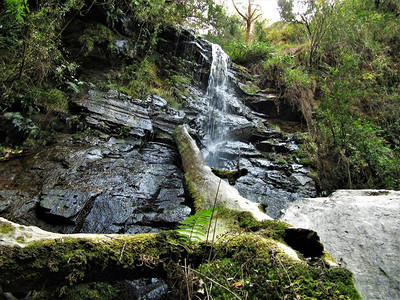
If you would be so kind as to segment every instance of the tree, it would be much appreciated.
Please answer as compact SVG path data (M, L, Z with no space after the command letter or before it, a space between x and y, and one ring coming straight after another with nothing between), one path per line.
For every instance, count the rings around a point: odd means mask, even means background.
M288 22L296 22L301 24L305 27L309 41L308 66L311 70L314 64L317 52L321 42L331 26L333 19L332 17L335 10L335 1L331 0L323 0L319 1L311 0L278 0L279 11L282 19ZM294 13L293 9L294 5L298 8L298 12Z
M295 17L293 11L293 0L278 0L278 10L282 19L286 21L290 22L295 19Z
M245 40L247 44L248 43L250 39L251 26L261 15L261 10L260 6L254 3L254 0L248 0L247 8L247 12L242 12L237 6L235 2L235 0L232 0L233 5L238 14L241 16L246 23L246 36Z

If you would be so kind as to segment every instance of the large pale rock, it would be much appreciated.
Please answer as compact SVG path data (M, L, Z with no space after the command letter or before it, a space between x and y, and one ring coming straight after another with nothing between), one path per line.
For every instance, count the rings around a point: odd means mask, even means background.
M340 190L325 198L310 198L296 201L291 204L281 219L288 222L297 227L305 227L317 231L326 249L345 267L353 272L356 287L364 299L400 299L400 192L396 191L358 190Z

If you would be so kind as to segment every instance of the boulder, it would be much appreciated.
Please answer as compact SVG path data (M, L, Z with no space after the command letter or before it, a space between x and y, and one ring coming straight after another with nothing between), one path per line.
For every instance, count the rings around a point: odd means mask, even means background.
M308 198L296 201L291 204L281 219L288 222L297 227L303 227L314 230L318 233L325 247L333 256L339 262L354 273L355 284L363 299L400 299L400 192L396 191L376 190L340 190L325 198Z

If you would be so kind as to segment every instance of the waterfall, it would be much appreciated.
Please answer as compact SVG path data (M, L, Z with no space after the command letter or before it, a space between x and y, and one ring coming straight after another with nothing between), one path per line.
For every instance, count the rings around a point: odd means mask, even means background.
M207 151L211 154L217 145L222 142L227 140L229 137L229 128L226 124L226 117L228 113L228 104L229 98L233 96L229 92L228 64L230 60L228 55L224 52L220 46L216 44L212 44L212 61L207 91L208 105L208 113L205 126Z

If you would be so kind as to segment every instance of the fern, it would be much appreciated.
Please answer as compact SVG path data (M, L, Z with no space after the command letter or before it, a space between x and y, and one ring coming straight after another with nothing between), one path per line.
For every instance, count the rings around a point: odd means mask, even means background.
M177 232L180 239L184 241L192 243L193 242L199 242L206 239L206 236L209 230L211 220L213 215L218 208L208 208L210 209L200 210L195 214L180 222L178 226Z

